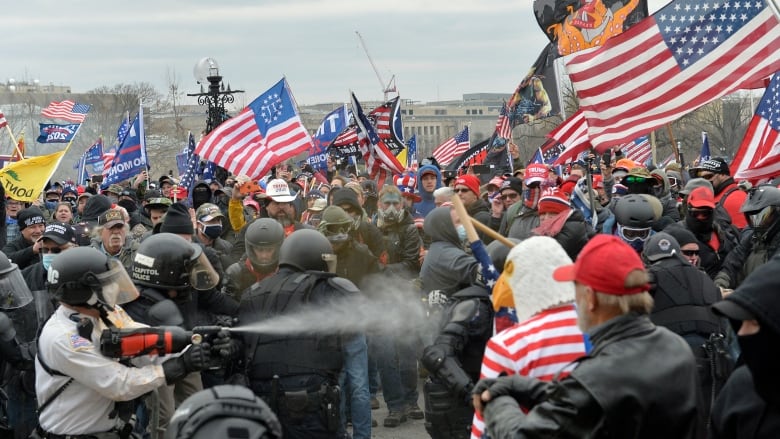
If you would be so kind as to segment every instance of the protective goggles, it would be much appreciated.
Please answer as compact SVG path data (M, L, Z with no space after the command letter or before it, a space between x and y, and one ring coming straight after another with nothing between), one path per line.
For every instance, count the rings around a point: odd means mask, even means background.
M635 228L624 226L618 225L618 232L621 238L628 242L639 240L644 241L649 237L651 233L651 227L643 228Z

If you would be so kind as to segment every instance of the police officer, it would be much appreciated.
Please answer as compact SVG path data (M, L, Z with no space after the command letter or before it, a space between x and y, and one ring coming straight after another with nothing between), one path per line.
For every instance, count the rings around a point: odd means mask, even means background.
M49 291L60 303L53 316L46 322L39 339L36 367L36 389L39 405L39 436L52 438L71 437L129 438L134 405L124 403L210 365L209 347L205 345L192 345L182 355L165 360L162 364L139 367L130 367L103 356L98 349L101 331L112 327L131 328L144 326L133 321L118 305L134 299L138 294L122 264L93 248L82 247L69 250L67 254L56 257L52 262L48 272Z
M472 285L457 292L450 297L450 301L443 313L439 331L432 343L425 347L420 361L430 374L423 387L425 403L425 428L433 439L468 438L471 433L471 424L474 413L470 400L471 391L479 377L484 349L492 334L493 309L490 300L490 291L482 286Z
M224 292L240 301L242 293L254 283L272 275L278 267L279 255L279 250L284 239L284 229L278 221L268 218L260 218L250 223L247 228L245 236L245 253L238 262L231 264L225 272L225 282Z
M255 394L266 400L279 417L285 438L337 438L340 430L338 374L355 361L367 362L364 336L360 335L350 336L331 334L275 334L243 333L246 367L245 371L249 386ZM357 295L360 291L349 281L331 274L335 260L331 245L323 235L313 230L297 230L287 237L280 249L279 270L276 274L252 286L242 297L240 319L245 326L281 314L288 314L306 307L319 307L327 302ZM362 345L362 358L348 354L357 343ZM370 412L367 419L352 419L354 426L368 424L370 438ZM364 404L368 404L367 393Z

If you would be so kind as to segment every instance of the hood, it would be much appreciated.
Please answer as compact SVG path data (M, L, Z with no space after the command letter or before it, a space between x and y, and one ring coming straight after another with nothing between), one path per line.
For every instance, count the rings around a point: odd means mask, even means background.
M82 221L93 222L97 223L98 218L102 213L111 208L112 204L111 200L107 196L100 194L90 197L86 202L81 219Z
M505 266L504 273L510 275L509 282L512 291L518 322L523 322L539 312L575 300L575 288L573 282L558 282L553 280L553 271L560 266L572 264L572 260L560 244L553 238L542 236L535 236L527 239L513 247L509 253Z
M449 207L439 207L434 209L425 217L424 226L425 233L430 236L433 242L438 241L442 241L451 243L457 246L461 245L457 232L452 222Z
M442 187L442 178L440 170L436 166L430 165L424 165L419 168L417 175L417 187L418 191L423 198L427 195L431 198L433 191L427 192L423 189L422 182L422 178L423 173L428 172L434 172L436 176L436 189Z
M356 193L352 189L348 188L341 188L336 191L333 195L331 205L338 206L342 204L347 204L351 206L359 212L363 211L362 207L358 202Z
M666 173L662 169L658 168L650 172L650 174L658 179L659 176L663 183L663 187L660 193L656 193L656 196L660 199L670 194L670 188L668 179Z

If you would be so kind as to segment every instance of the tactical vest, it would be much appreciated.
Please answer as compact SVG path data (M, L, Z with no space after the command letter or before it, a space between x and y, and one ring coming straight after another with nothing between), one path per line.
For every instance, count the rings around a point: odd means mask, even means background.
M336 379L343 365L343 351L340 338L336 335L312 334L250 334L245 337L247 344L246 354L247 376L252 383L271 380L275 376L282 378L293 376L317 375ZM289 314L332 295L334 285L328 280L334 275L317 272L291 272L288 276L278 275L265 279L248 291L242 302L242 313L250 313L240 319L243 323L264 321L283 314Z
M467 325L468 336L468 340L463 347L462 352L459 358L464 371L475 380L479 378L485 346L493 334L492 322L494 313L487 290L485 290L485 294L475 294L467 289L454 294L451 298L451 302L445 314L445 322L450 322L453 308L460 302L470 300L477 300L479 304L473 316Z

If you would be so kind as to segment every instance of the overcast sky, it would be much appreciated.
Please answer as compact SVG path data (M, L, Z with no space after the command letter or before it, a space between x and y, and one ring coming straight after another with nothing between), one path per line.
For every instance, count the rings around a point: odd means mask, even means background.
M184 92L198 92L192 70L198 60L207 56L215 58L225 79L233 88L247 90L247 103L285 75L299 104L347 101L350 88L362 100L381 100L383 90L354 31L360 31L384 83L394 74L401 97L421 101L460 99L463 93L484 92L511 93L548 41L534 19L531 0L327 0L211 0L165 1L137 0L126 2L96 0L63 2L59 0L4 1L0 21L3 37L0 49L0 82L11 78L72 86L73 92L84 92L99 86L146 81L165 91L167 72L174 71ZM658 9L665 1L651 0L650 11Z

